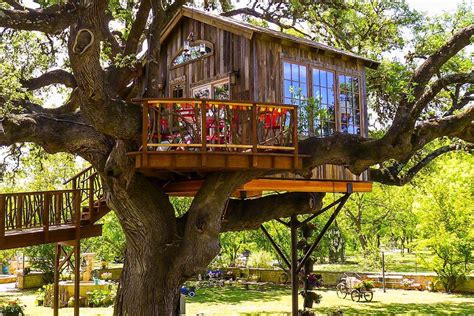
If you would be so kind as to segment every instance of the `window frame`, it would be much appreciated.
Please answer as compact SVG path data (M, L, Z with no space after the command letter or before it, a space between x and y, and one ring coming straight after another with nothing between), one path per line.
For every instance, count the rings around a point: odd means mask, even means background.
M191 60L189 60L180 64L174 65L173 64L176 58L182 54L184 50L184 47L182 47L174 54L173 55L169 63L169 69L171 70L179 68L190 64L204 59L213 55L215 50L214 49L214 45L212 42L205 40L197 40L190 42L190 47L194 47L203 44L211 49L211 51L196 58Z
M209 87L210 91L210 98L208 99L215 99L214 94L214 86L228 83L229 87L229 100L233 99L232 98L232 91L230 81L230 77L226 77L226 78L219 79L211 81L207 83L201 85L197 85L191 88L190 89L190 97L194 99L194 91L200 89Z
M358 89L359 110L360 116L359 126L360 130L360 134L352 134L362 136L366 135L365 119L366 121L364 106L364 100L362 95L365 90L363 86L365 82L363 74L359 71L357 72L345 71L337 67L338 66L329 67L320 63L316 63L309 60L307 61L296 60L286 57L282 57L281 60L280 85L281 91L280 96L283 103L285 103L285 91L284 80L285 82L284 73L284 62L301 65L306 67L307 75L307 97L313 97L313 79L312 75L313 69L315 69L334 73L334 79L333 86L335 97L335 126L336 132L342 132L342 125L340 115L341 106L340 101L339 75L343 75L357 78L359 82Z

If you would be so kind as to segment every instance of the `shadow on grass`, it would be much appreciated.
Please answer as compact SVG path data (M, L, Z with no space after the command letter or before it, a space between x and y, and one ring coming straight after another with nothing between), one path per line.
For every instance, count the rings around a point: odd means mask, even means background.
M267 285L262 290L252 289L247 290L240 286L225 286L221 288L211 287L209 288L205 287L197 289L195 297L186 299L190 303L214 303L237 304L244 302L254 302L252 301L266 302L276 300L283 296L287 296L291 294L289 287Z
M356 308L346 306L338 307L316 308L313 309L317 314L330 315L337 311L342 311L344 315L444 315L448 314L459 315L474 315L474 302L472 303L453 304L445 303L423 304L408 303L406 304L401 303L381 304L372 304L372 303L360 305Z

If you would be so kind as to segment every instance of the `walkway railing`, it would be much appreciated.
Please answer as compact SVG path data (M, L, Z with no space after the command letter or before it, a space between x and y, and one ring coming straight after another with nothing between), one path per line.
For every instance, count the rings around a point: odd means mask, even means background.
M42 228L47 231L52 226L70 225L76 223L76 215L80 210L80 190L59 190L57 191L27 192L17 193L0 194L0 235L4 236L6 232L37 228Z
M143 141L142 151L198 151L202 152L213 151L248 152L271 152L298 153L297 142L298 137L297 126L297 106L263 103L238 102L215 100L189 99L150 99L140 101L144 102L143 115Z

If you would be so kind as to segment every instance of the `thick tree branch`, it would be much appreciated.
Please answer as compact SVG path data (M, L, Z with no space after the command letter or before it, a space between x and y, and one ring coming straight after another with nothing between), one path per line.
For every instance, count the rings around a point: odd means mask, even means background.
M438 148L427 155L421 160L401 176L400 176L398 167L398 171L394 171L394 169L388 168L370 169L370 176L371 180L376 182L381 183L388 185L393 185L402 186L406 184L412 180L415 176L421 170L432 161L446 153L458 150L464 150L468 149L470 151L474 149L474 145L471 144L464 147L460 146L457 144L450 144L452 145L443 146Z
M41 76L23 81L22 84L29 90L34 90L42 88L51 85L56 84L60 84L70 88L75 88L77 84L76 83L74 76L70 73L66 71L61 69L56 69L58 70L53 70L41 75Z
M79 113L72 113L55 115L43 109L38 105L24 101L21 105L24 110L20 113L7 115L2 122L5 132L0 135L0 146L6 146L21 142L33 142L41 146L49 153L66 152L79 155L91 163L98 168L103 167L113 144L111 140L98 132L82 119Z
M141 2L133 24L130 30L129 35L127 41L125 45L124 54L125 56L131 54L136 54L139 42L140 42L140 38L143 34L146 27L151 8L151 2L148 0Z
M411 81L413 88L413 94L415 98L419 97L424 90L425 86L429 81L439 70L446 62L460 51L471 43L471 38L474 34L474 23L458 31L439 49L425 60L417 69L413 75Z
M266 21L276 25L281 28L286 30L290 29L295 31L304 36L311 39L313 37L293 25L289 25L282 22L281 19L274 18L271 14L267 13L263 13L259 12L252 8L246 7L244 8L240 8L224 12L220 15L230 17L238 15L246 15L255 17Z
M76 21L77 15L79 8L73 3L68 1L67 3L59 5L52 5L46 8L33 10L34 9L21 10L17 9L11 10L0 8L0 27L20 30L39 31L50 34L56 34L61 32Z
M474 71L469 73L451 74L440 78L434 82L414 104L412 111L412 117L418 117L421 112L426 106L430 102L436 97L441 90L448 86L456 83L460 84L465 83L474 83Z
M261 224L270 220L288 217L293 215L314 213L322 208L322 201L325 195L324 193L284 193L286 194L272 195L254 199L247 199L243 200L233 199L230 200L222 223L221 231L235 231L257 229Z

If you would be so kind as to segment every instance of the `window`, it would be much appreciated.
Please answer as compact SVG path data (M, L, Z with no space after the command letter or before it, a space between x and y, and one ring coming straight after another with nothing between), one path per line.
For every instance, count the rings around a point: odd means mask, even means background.
M307 70L306 66L285 62L284 63L284 103L288 104L301 105L302 101L308 97L307 89Z
M360 86L360 81L359 77L340 73L336 70L333 71L320 69L313 67L309 64L305 65L283 61L283 103L289 104L298 105L298 125L299 131L302 135L323 137L331 135L337 131L350 134L361 134ZM306 75L310 69L309 76Z
M195 98L209 99L230 100L230 88L229 79L224 80L216 81L209 84L196 87L192 89L192 97Z
M321 137L328 136L334 133L336 129L335 103L334 82L334 73L330 71L327 71L314 68L312 71L312 97L314 98L316 111L319 115L316 115L315 119L314 128L317 132L317 135Z
M198 40L190 43L189 42L185 44L185 46L181 49L179 51L173 59L171 63L171 67L178 67L186 64L203 58L212 55L213 51L213 44L207 41L202 40Z
M179 83L181 84L176 84L172 86L172 98L183 98L184 96L184 83Z
M339 75L339 106L340 108L339 113L341 125L341 132L351 134L360 134L360 103L359 99L360 95L359 90L359 78L345 75Z

